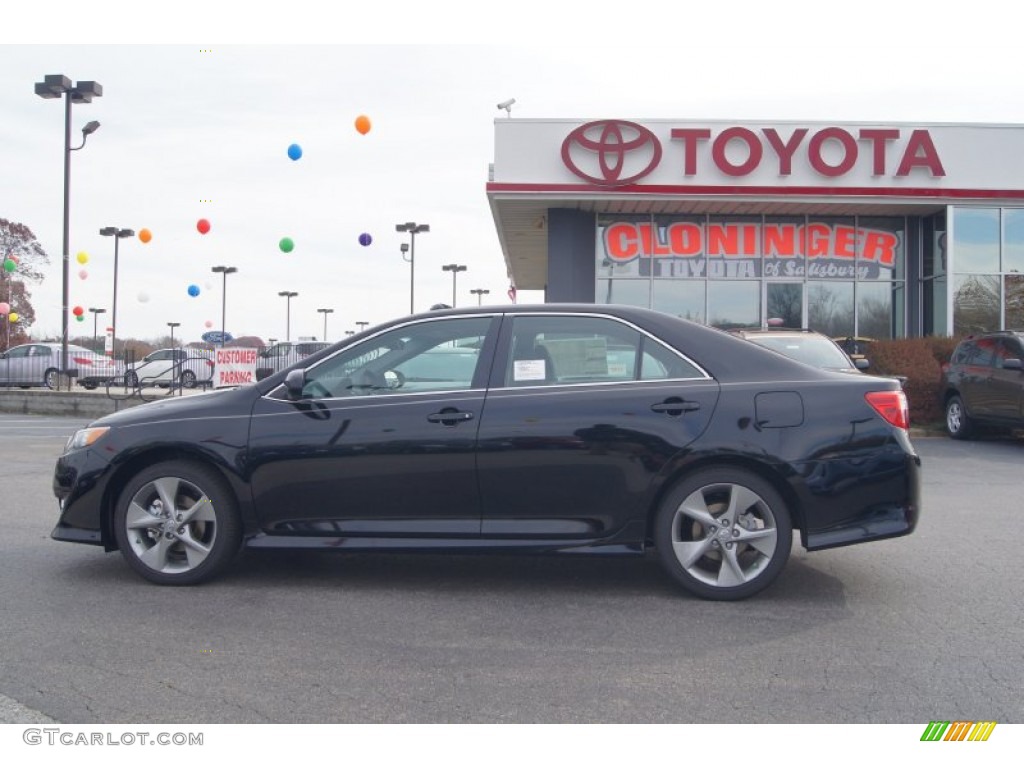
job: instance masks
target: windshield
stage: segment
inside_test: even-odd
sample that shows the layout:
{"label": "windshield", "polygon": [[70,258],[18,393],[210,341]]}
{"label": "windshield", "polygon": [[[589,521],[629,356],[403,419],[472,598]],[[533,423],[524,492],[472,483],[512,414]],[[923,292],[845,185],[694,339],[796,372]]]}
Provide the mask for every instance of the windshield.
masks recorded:
{"label": "windshield", "polygon": [[748,337],[750,341],[799,361],[819,368],[848,369],[852,367],[851,362],[841,350],[829,339],[815,335],[799,336],[776,336],[761,335]]}

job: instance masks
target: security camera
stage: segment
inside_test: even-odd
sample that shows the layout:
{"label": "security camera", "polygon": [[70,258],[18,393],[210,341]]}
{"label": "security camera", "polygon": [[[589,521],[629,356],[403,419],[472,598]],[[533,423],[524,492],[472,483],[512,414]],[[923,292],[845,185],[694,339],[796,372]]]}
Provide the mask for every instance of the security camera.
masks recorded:
{"label": "security camera", "polygon": [[501,102],[497,104],[497,109],[503,109],[508,110],[512,105],[516,103],[516,99],[513,98],[506,101]]}

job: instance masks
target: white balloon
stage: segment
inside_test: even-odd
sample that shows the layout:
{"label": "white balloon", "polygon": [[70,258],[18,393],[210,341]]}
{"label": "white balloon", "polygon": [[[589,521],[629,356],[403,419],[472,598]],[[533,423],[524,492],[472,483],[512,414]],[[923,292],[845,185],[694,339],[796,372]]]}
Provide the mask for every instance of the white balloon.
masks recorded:
{"label": "white balloon", "polygon": [[138,295],[138,301],[141,303],[148,303],[150,296],[145,292],[140,292]]}

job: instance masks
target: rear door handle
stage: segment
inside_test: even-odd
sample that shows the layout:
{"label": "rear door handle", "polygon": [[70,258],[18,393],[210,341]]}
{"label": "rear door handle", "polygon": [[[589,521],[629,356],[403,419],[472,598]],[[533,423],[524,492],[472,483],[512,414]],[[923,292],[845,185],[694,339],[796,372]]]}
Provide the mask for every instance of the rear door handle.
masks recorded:
{"label": "rear door handle", "polygon": [[441,412],[428,415],[427,420],[432,423],[440,423],[449,426],[454,426],[460,422],[468,421],[474,419],[474,414],[471,412],[460,411],[454,408],[445,408]]}
{"label": "rear door handle", "polygon": [[652,411],[660,413],[666,413],[671,416],[678,416],[685,412],[695,411],[700,409],[700,403],[695,401],[687,401],[677,397],[671,397],[660,403],[657,403],[651,406]]}

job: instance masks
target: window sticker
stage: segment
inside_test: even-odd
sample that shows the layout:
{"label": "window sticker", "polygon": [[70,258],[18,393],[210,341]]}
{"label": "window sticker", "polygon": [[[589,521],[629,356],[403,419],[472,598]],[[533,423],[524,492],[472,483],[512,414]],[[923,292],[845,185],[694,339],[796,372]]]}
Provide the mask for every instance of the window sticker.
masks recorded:
{"label": "window sticker", "polygon": [[545,360],[541,359],[535,360],[518,360],[514,361],[513,374],[513,380],[517,382],[522,381],[544,381],[546,378]]}

